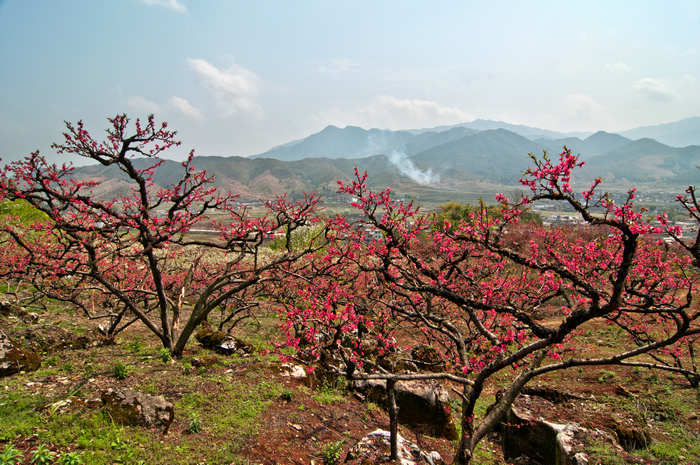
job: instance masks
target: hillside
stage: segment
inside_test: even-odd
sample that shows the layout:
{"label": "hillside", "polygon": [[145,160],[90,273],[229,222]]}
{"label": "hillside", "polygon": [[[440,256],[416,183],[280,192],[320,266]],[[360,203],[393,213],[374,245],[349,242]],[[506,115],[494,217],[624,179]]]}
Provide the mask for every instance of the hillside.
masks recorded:
{"label": "hillside", "polygon": [[598,156],[622,146],[630,142],[630,140],[617,134],[610,133],[603,131],[599,131],[583,139],[572,137],[552,140],[539,138],[535,141],[548,148],[550,153],[559,153],[564,145],[570,148],[574,153],[581,154],[585,159],[589,159]]}
{"label": "hillside", "polygon": [[272,158],[288,161],[319,157],[330,158],[357,158],[375,155],[397,148],[403,147],[407,141],[412,138],[413,134],[407,131],[396,131],[373,129],[367,130],[354,126],[348,126],[342,129],[331,125],[319,132],[300,140],[275,147],[261,154],[256,155],[251,158]]}
{"label": "hillside", "polygon": [[[196,157],[194,163],[196,167],[216,176],[215,185],[224,190],[239,194],[243,200],[256,200],[286,193],[293,197],[301,196],[305,192],[317,191],[325,198],[333,197],[337,189],[337,180],[348,181],[352,179],[354,168],[371,173],[370,184],[374,187],[383,188],[389,186],[397,192],[411,195],[440,196],[445,185],[422,186],[401,173],[385,156],[379,155],[360,159],[346,159],[308,158],[296,161],[284,161],[266,158],[253,159],[241,157]],[[76,168],[75,175],[79,178],[96,180],[101,184],[93,189],[95,194],[104,198],[126,193],[128,188],[124,173],[112,167],[105,168],[101,165],[92,165],[85,167]],[[182,173],[182,167],[180,163],[166,159],[154,176],[155,185],[164,186],[174,183]],[[147,160],[136,160],[136,166],[141,168],[146,166]]]}
{"label": "hillside", "polygon": [[620,133],[626,137],[633,139],[646,138],[651,138],[668,145],[679,147],[684,147],[690,145],[700,145],[700,116],[696,116],[669,123],[640,127],[624,131]]}
{"label": "hillside", "polygon": [[[422,201],[451,201],[456,196],[489,197],[507,186],[517,186],[520,175],[529,164],[527,153],[557,155],[565,144],[588,162],[575,181],[584,183],[597,176],[605,177],[609,188],[628,188],[631,184],[675,190],[696,182],[700,175],[696,167],[700,165],[700,146],[673,148],[650,139],[631,141],[618,135],[600,132],[583,139],[570,138],[551,141],[540,139],[536,142],[504,129],[488,130],[475,133],[457,128],[440,133],[428,132],[417,135],[407,146],[408,156],[397,156],[398,152],[361,158],[335,158],[319,157],[288,161],[270,158],[216,157],[196,157],[194,165],[216,176],[216,185],[225,190],[239,194],[242,199],[258,199],[286,193],[293,197],[317,190],[326,199],[336,196],[337,180],[351,180],[355,167],[370,174],[370,182],[373,187],[390,187],[396,192],[414,197]],[[101,182],[94,190],[95,195],[106,197],[126,193],[124,174],[114,168],[96,165],[76,168],[76,176]],[[179,178],[182,168],[179,162],[165,160],[153,181],[160,186],[172,184]],[[432,172],[435,176],[409,176],[413,172],[423,175]],[[137,160],[137,167],[145,166],[146,160]],[[433,147],[438,141],[448,141]],[[430,148],[418,152],[425,145]]]}
{"label": "hillside", "polygon": [[592,177],[594,172],[612,182],[652,183],[664,185],[679,185],[696,184],[700,178],[700,146],[690,146],[682,148],[670,147],[652,139],[640,139],[620,146],[590,160],[583,172]]}
{"label": "hillside", "polygon": [[447,169],[466,172],[474,177],[502,184],[515,184],[528,163],[527,153],[541,153],[546,148],[539,144],[512,132],[502,129],[484,131],[449,142],[427,150],[413,156],[412,159],[418,163],[427,167],[432,167],[442,174]]}
{"label": "hillside", "polygon": [[[253,345],[254,353],[218,354],[192,341],[181,360],[173,362],[144,327],[130,327],[114,341],[106,341],[97,334],[96,323],[59,306],[33,314],[14,315],[5,309],[0,314],[0,326],[19,342],[28,340],[43,351],[40,369],[0,378],[0,444],[24,458],[26,465],[41,445],[59,458],[73,457],[75,461],[45,462],[84,465],[143,464],[159,465],[226,464],[322,463],[336,450],[340,464],[357,440],[377,428],[389,429],[389,417],[381,405],[360,398],[341,381],[320,383],[306,377],[292,377],[276,355],[268,354],[276,335],[277,319],[271,314],[238,326],[234,334]],[[700,456],[696,392],[676,377],[637,368],[613,366],[572,369],[535,381],[529,394],[520,395],[518,404],[555,423],[574,423],[603,434],[585,449],[591,463],[631,465],[695,464]],[[130,389],[161,396],[174,405],[174,420],[166,435],[151,427],[118,425],[102,407],[101,395],[109,389]],[[621,336],[611,327],[588,325],[579,349],[596,355],[614,350]],[[432,437],[405,425],[399,425],[401,436],[419,443],[424,450],[437,450],[449,464],[455,449],[452,440]],[[502,465],[506,463],[500,438],[493,434],[476,449],[477,464]],[[617,444],[618,430],[642,431],[650,437],[651,446],[627,452]],[[448,390],[453,419],[458,419],[460,404],[457,391]],[[477,411],[483,414],[499,388],[491,385]]]}
{"label": "hillside", "polygon": [[479,131],[500,129],[504,129],[530,139],[543,138],[554,139],[570,137],[585,137],[591,133],[585,132],[562,132],[517,124],[513,124],[501,121],[481,119],[477,119],[471,122],[448,126],[440,126],[432,130],[442,130],[457,127],[461,127]]}

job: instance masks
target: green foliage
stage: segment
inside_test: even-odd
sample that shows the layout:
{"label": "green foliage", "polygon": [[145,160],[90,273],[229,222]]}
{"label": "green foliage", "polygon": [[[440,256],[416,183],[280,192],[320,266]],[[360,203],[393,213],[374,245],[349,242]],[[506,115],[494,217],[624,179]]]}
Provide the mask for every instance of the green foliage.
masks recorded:
{"label": "green foliage", "polygon": [[47,399],[40,395],[32,396],[20,390],[11,390],[9,391],[0,391],[0,441],[9,441],[14,439],[19,436],[32,434],[35,427],[39,426],[40,422],[36,409]]}
{"label": "green foliage", "polygon": [[[290,234],[290,250],[301,250],[313,245],[320,245],[324,239],[322,232],[322,226],[311,226],[297,229]],[[286,246],[286,237],[277,237],[266,243],[267,247],[273,250],[285,250]]]}
{"label": "green foliage", "polygon": [[138,450],[122,438],[120,434],[118,434],[110,444],[110,447],[115,455],[114,455],[116,463],[130,464],[136,462],[136,458],[138,454]]}
{"label": "green foliage", "polygon": [[320,390],[317,394],[313,395],[313,399],[320,403],[328,404],[345,401],[346,397],[344,390],[346,388],[344,379],[339,377],[334,381],[324,379],[321,384]]}
{"label": "green foliage", "polygon": [[618,451],[612,448],[609,444],[600,442],[602,443],[595,443],[587,449],[591,456],[591,463],[598,463],[608,465],[625,465],[625,461],[620,455]]}
{"label": "green foliage", "polygon": [[[473,216],[478,214],[481,210],[485,210],[488,218],[501,218],[502,214],[499,206],[487,206],[482,203],[480,205],[462,204],[455,202],[448,202],[440,205],[436,215],[437,224],[441,227],[445,220],[450,223],[450,231],[454,231],[461,221],[471,222]],[[521,222],[542,225],[542,219],[539,214],[527,211],[522,213],[520,217]]]}
{"label": "green foliage", "polygon": [[4,445],[5,446],[0,454],[0,465],[14,465],[19,464],[23,462],[23,455],[21,451],[17,449],[11,444]]}
{"label": "green foliage", "polygon": [[32,224],[38,222],[44,222],[48,220],[48,216],[44,213],[36,209],[24,200],[7,201],[0,202],[0,217],[16,217],[21,224]]}
{"label": "green foliage", "polygon": [[344,441],[342,438],[341,440],[334,442],[327,443],[320,451],[319,454],[322,460],[325,465],[336,465],[340,462]]}
{"label": "green foliage", "polygon": [[167,348],[161,348],[159,351],[159,358],[163,361],[161,362],[166,363],[172,360],[172,355],[169,349]]}
{"label": "green foliage", "polygon": [[138,355],[142,352],[143,352],[145,348],[141,341],[135,340],[126,344],[126,348],[134,355]]}
{"label": "green foliage", "polygon": [[85,465],[81,455],[76,452],[62,452],[56,461],[56,465]]}
{"label": "green foliage", "polygon": [[120,362],[116,362],[112,367],[112,372],[115,378],[120,379],[118,380],[123,380],[127,378],[129,374],[129,371],[127,366]]}
{"label": "green foliage", "polygon": [[280,399],[288,402],[292,400],[293,398],[293,391],[289,389],[284,389],[280,395]]}
{"label": "green foliage", "polygon": [[191,434],[195,434],[201,432],[202,430],[202,425],[200,417],[195,413],[190,416],[190,419],[188,427],[187,432]]}
{"label": "green foliage", "polygon": [[53,452],[46,447],[45,445],[41,444],[34,450],[32,454],[30,463],[34,465],[48,465],[52,463],[53,459]]}

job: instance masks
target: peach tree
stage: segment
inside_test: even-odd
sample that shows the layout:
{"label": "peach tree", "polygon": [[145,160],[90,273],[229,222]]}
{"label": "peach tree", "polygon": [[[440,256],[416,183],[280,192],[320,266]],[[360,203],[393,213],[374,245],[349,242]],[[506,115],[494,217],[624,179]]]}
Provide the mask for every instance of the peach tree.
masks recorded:
{"label": "peach tree", "polygon": [[[162,187],[153,181],[165,162],[160,156],[173,147],[180,145],[166,123],[157,124],[153,116],[131,123],[125,114],[110,118],[104,141],[90,135],[82,122],[66,124],[63,142],[52,146],[59,154],[71,154],[119,171],[128,186],[126,193],[105,200],[95,193],[99,183],[83,176],[76,176],[74,166],[50,164],[38,152],[4,166],[0,172],[0,200],[22,200],[46,215],[47,219],[23,225],[7,221],[3,228],[3,241],[10,252],[2,265],[5,276],[31,280],[39,292],[79,309],[92,318],[109,319],[108,331],[113,334],[136,320],[147,327],[175,357],[179,357],[193,332],[215,310],[235,312],[255,298],[257,291],[267,282],[284,276],[280,271],[313,250],[287,248],[273,255],[260,255],[263,241],[278,232],[288,237],[290,231],[314,221],[319,199],[314,194],[294,203],[283,196],[266,203],[267,214],[256,217],[230,193],[217,191],[213,177],[193,166],[194,151],[190,152],[170,183]],[[204,237],[192,233],[195,228],[210,232]]]}
{"label": "peach tree", "polygon": [[[323,362],[348,379],[381,379],[387,382],[392,434],[396,434],[396,407],[390,390],[400,380],[433,379],[456,386],[461,403],[461,433],[453,463],[471,464],[475,446],[501,422],[525,385],[538,376],[574,367],[616,365],[662,369],[698,381],[697,369],[673,363],[673,357],[688,360],[681,351],[691,349],[698,333],[700,312],[692,299],[698,285],[698,272],[686,247],[666,245],[655,237],[665,229],[644,219],[644,209],[636,209],[634,189],[619,205],[606,193],[599,193],[600,178],[582,193],[574,193],[570,177],[582,163],[565,148],[557,160],[533,157],[534,165],[520,180],[532,193],[513,202],[499,193],[496,213],[481,207],[457,224],[436,224],[436,216],[423,215],[413,204],[394,201],[388,189],[376,193],[367,187],[367,174],[358,174],[351,184],[340,183],[340,191],[349,194],[364,218],[358,227],[338,218],[329,235],[331,242],[324,252],[297,263],[310,273],[299,274],[296,296],[285,294],[283,312],[289,343],[302,360]],[[564,204],[582,219],[579,228],[547,227],[520,221],[529,206],[540,200]],[[584,338],[584,330],[610,324],[623,330],[612,352],[601,353]],[[432,347],[440,363],[427,370],[418,371],[387,359],[414,361],[410,350],[420,343]],[[477,415],[476,405],[489,387],[500,392],[485,414]]]}

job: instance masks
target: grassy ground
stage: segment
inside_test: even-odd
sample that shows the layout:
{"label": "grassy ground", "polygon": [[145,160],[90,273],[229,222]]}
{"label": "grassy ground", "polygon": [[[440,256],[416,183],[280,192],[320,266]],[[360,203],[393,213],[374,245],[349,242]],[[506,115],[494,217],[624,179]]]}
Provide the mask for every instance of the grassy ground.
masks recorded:
{"label": "grassy ground", "polygon": [[[96,464],[258,464],[331,463],[336,456],[341,458],[354,441],[378,427],[388,428],[388,416],[374,404],[361,402],[344,390],[343,383],[328,383],[312,388],[301,381],[285,376],[276,355],[218,356],[210,367],[197,367],[197,361],[213,354],[192,342],[182,359],[174,362],[147,332],[136,327],[119,336],[116,344],[85,349],[64,349],[44,354],[41,369],[0,379],[0,464],[23,463]],[[613,432],[615,423],[646,428],[654,440],[648,448],[624,454],[605,441],[590,445],[591,464],[700,464],[700,428],[698,417],[700,391],[688,387],[681,380],[645,370],[625,368],[576,369],[538,379],[536,384],[576,395],[572,400],[558,403],[532,398],[529,405],[553,421],[573,421],[587,428]],[[167,436],[145,428],[116,425],[101,408],[98,392],[109,387],[130,387],[143,392],[162,395],[175,404],[175,420]],[[274,330],[274,318],[246,324],[237,334],[261,350],[267,348]],[[90,335],[89,325],[56,307],[40,316],[39,324],[53,324]],[[620,336],[609,329],[592,326],[586,333],[591,350],[614,350]],[[449,459],[453,445],[449,441],[421,436],[403,428],[402,434]],[[476,452],[477,464],[499,464],[504,462],[498,443],[486,440]],[[11,332],[30,325],[19,320],[3,318],[0,323]],[[478,409],[483,413],[498,386],[492,386]],[[451,405],[458,414],[459,404],[455,398]]]}

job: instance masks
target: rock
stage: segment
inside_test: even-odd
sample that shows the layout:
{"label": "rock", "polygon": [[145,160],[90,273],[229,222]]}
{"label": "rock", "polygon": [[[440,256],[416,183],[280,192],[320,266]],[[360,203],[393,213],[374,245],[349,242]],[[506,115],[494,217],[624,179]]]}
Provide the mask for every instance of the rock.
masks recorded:
{"label": "rock", "polygon": [[70,406],[72,402],[70,398],[66,399],[60,400],[50,404],[48,407],[49,411],[53,414],[62,413],[67,410]]}
{"label": "rock", "polygon": [[241,339],[233,337],[227,336],[222,343],[215,347],[215,350],[220,353],[227,355],[237,354],[242,355],[249,355],[254,353],[255,349],[253,345]]}
{"label": "rock", "polygon": [[652,440],[649,432],[639,428],[629,427],[623,425],[615,424],[614,429],[621,446],[627,451],[631,451],[637,449],[643,449],[651,445]]}
{"label": "rock", "polygon": [[525,386],[521,391],[522,394],[539,397],[554,403],[562,403],[573,399],[581,400],[582,397],[572,394],[560,391],[551,387],[543,386]]}
{"label": "rock", "polygon": [[0,330],[0,377],[9,376],[22,371],[35,371],[41,366],[41,360],[39,356],[36,352],[26,349],[17,344],[8,337],[5,333]]}
{"label": "rock", "polygon": [[219,358],[213,355],[207,355],[200,357],[195,357],[191,359],[191,364],[195,367],[210,367],[215,365],[219,363]]}
{"label": "rock", "polygon": [[0,315],[7,316],[16,316],[23,320],[29,317],[29,313],[27,311],[25,307],[15,304],[3,298],[0,298]]}
{"label": "rock", "polygon": [[214,329],[206,323],[200,330],[196,332],[195,337],[198,342],[204,347],[210,349],[214,349],[220,345],[226,338],[226,333]]}
{"label": "rock", "polygon": [[221,331],[215,330],[209,324],[204,324],[202,328],[194,336],[200,344],[207,349],[214,350],[225,355],[231,355],[237,353],[243,355],[252,354],[255,350],[253,345],[238,338],[232,337]]}
{"label": "rock", "polygon": [[174,411],[173,404],[161,396],[152,396],[128,389],[111,389],[101,392],[101,399],[104,407],[114,422],[127,425],[139,425],[159,429],[163,434],[167,433],[168,429],[174,418]]}
{"label": "rock", "polygon": [[535,418],[529,411],[512,407],[504,420],[502,427],[502,445],[505,459],[510,460],[524,456],[538,463],[556,465],[584,465],[588,463],[588,459],[582,451],[584,444],[583,439],[590,435],[587,430],[574,424],[559,424],[546,421],[540,418]]}
{"label": "rock", "polygon": [[[424,381],[398,381],[395,386],[396,394],[396,400],[399,411],[398,417],[399,423],[413,428],[423,433],[452,440],[457,439],[457,433],[455,425],[452,419],[447,391],[438,382]],[[354,381],[350,386],[365,396],[370,401],[387,408],[386,380],[369,380],[367,381]]]}
{"label": "rock", "polygon": [[619,384],[614,387],[614,393],[621,396],[628,397],[634,397],[634,394]]}
{"label": "rock", "polygon": [[281,367],[282,369],[282,376],[295,378],[298,379],[302,379],[307,377],[307,373],[303,366],[290,363],[283,363]]}
{"label": "rock", "polygon": [[[368,464],[381,463],[386,461],[390,454],[390,432],[379,429],[368,434],[351,447],[346,456],[345,463],[354,464]],[[434,451],[428,453],[423,451],[415,444],[406,440],[400,435],[398,435],[398,459],[397,463],[403,465],[444,465],[442,458],[438,452]]]}
{"label": "rock", "polygon": [[83,349],[97,345],[96,339],[84,334],[80,334],[60,326],[44,324],[36,324],[15,332],[16,338],[27,346],[31,346],[35,350],[48,353],[54,353],[60,350],[69,349]]}

